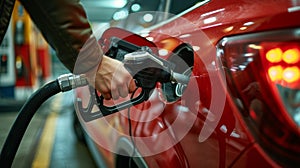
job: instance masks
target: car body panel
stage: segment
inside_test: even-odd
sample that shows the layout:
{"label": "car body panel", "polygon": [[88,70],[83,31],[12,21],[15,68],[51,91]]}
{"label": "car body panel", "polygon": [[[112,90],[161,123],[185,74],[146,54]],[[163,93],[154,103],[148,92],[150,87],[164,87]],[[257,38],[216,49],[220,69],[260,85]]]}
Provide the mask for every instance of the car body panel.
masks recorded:
{"label": "car body panel", "polygon": [[[251,1],[237,0],[224,1],[220,0],[211,0],[198,4],[166,22],[157,25],[148,29],[147,39],[151,38],[159,50],[164,49],[172,52],[179,44],[188,43],[195,49],[201,48],[194,53],[193,80],[186,89],[185,93],[186,97],[174,102],[169,102],[165,100],[159,84],[153,92],[149,100],[131,109],[132,137],[148,137],[147,142],[136,141],[136,147],[149,167],[250,167],[259,165],[263,167],[276,167],[281,165],[272,159],[260,148],[245,121],[245,117],[240,112],[226,86],[224,75],[218,64],[215,47],[222,38],[237,35],[271,30],[295,28],[300,26],[300,2],[289,0],[255,0]],[[130,141],[129,135],[128,110],[85,124],[86,130],[93,139],[100,139],[103,144],[112,148],[123,148],[117,145],[119,139],[124,137]],[[105,150],[104,156],[108,158],[108,165],[115,166],[115,154]],[[212,101],[215,95],[219,95],[223,101],[218,109]],[[179,127],[172,127],[175,121],[182,127],[188,125],[187,132]],[[167,132],[166,136],[154,136],[163,132]],[[204,127],[208,135],[201,139],[201,135],[205,135]],[[169,59],[170,55],[166,55],[161,58]],[[212,77],[217,81],[211,81]],[[125,152],[129,155],[130,150]]]}

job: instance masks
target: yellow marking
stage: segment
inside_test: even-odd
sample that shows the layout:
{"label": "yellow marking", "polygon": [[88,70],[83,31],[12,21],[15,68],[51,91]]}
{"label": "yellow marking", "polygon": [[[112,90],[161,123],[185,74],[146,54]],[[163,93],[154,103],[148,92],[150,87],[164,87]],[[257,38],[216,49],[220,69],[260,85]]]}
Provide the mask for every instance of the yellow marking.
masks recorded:
{"label": "yellow marking", "polygon": [[51,112],[47,118],[45,126],[43,132],[41,136],[41,140],[40,140],[34,160],[32,164],[32,168],[45,168],[49,167],[51,158],[52,149],[55,136],[56,122],[58,114],[54,112]]}
{"label": "yellow marking", "polygon": [[50,166],[51,156],[55,136],[56,126],[56,121],[58,117],[59,114],[57,114],[61,109],[61,105],[60,103],[62,99],[62,94],[57,94],[51,104],[52,110],[50,111],[52,111],[47,118],[38,146],[36,154],[32,164],[32,168],[46,168]]}

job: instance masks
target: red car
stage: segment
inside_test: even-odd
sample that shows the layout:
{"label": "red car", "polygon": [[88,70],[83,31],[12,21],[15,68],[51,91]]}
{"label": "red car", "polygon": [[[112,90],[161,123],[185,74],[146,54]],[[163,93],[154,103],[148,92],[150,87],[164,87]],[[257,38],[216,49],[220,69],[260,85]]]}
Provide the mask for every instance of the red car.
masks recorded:
{"label": "red car", "polygon": [[[105,51],[109,51],[113,36],[138,46],[146,46],[150,48],[153,54],[173,64],[175,72],[184,74],[190,77],[190,82],[186,85],[171,82],[157,83],[148,100],[113,114],[103,117],[96,111],[100,110],[95,105],[89,116],[81,111],[77,110],[78,117],[85,131],[88,135],[89,145],[93,146],[93,152],[98,154],[98,160],[102,160],[99,166],[116,167],[194,167],[298,167],[300,163],[300,26],[300,1],[290,0],[254,0],[250,1],[228,0],[206,0],[197,3],[188,9],[156,25],[135,33],[116,28],[111,28],[107,30],[99,41]],[[87,87],[77,90],[77,96],[86,109],[91,95]],[[117,104],[130,98],[125,99],[104,102],[107,106]]]}

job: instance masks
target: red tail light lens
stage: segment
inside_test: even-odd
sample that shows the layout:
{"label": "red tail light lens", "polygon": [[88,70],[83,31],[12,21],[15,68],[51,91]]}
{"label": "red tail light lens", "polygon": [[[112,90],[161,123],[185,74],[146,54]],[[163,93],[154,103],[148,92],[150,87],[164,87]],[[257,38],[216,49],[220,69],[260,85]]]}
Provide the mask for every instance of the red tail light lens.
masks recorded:
{"label": "red tail light lens", "polygon": [[260,45],[260,53],[262,60],[263,64],[267,70],[268,76],[273,83],[278,84],[284,86],[288,88],[292,88],[297,87],[294,89],[299,89],[300,83],[300,47],[299,42],[290,42],[286,41],[288,42],[262,42]]}
{"label": "red tail light lens", "polygon": [[218,53],[224,67],[229,88],[236,103],[243,115],[249,127],[253,132],[257,140],[265,151],[269,153],[271,157],[283,164],[299,164],[300,148],[300,29],[279,31],[265,32],[226,38],[221,41],[218,46]]}

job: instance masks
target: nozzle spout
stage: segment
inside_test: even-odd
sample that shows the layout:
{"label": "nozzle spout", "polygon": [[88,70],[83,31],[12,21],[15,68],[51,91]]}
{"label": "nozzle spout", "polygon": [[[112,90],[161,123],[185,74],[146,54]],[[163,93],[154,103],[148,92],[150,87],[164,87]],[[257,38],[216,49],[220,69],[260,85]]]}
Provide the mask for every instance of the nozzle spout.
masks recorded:
{"label": "nozzle spout", "polygon": [[189,83],[190,77],[186,75],[174,72],[171,72],[171,75],[170,80],[173,82],[179,83],[185,85],[187,85]]}

